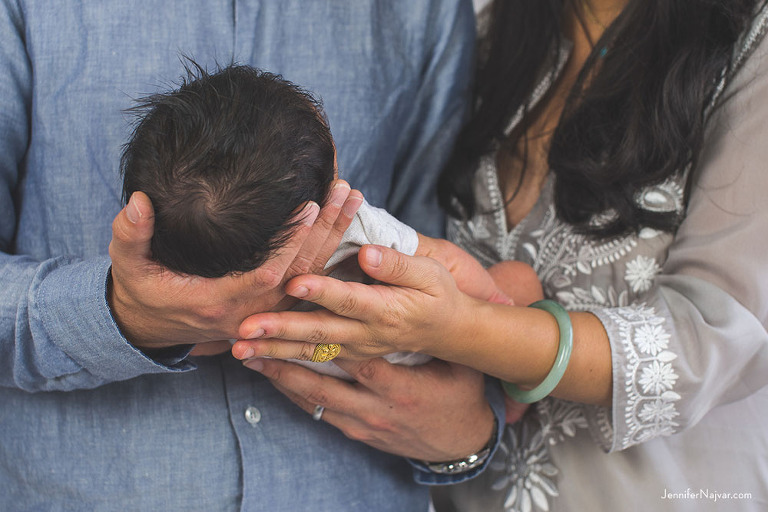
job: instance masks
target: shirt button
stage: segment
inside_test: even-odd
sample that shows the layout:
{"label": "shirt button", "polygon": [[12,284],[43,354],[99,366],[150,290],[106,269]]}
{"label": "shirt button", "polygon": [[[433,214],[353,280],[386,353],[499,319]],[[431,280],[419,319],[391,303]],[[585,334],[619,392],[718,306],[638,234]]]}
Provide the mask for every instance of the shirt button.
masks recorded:
{"label": "shirt button", "polygon": [[245,418],[248,423],[252,425],[255,425],[260,422],[261,418],[261,413],[259,409],[253,406],[248,406],[245,411]]}

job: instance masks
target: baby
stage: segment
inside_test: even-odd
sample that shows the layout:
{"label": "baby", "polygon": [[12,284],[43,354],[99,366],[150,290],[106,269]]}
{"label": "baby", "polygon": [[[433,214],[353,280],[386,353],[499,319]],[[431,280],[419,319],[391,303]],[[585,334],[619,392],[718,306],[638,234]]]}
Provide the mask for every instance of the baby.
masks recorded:
{"label": "baby", "polygon": [[[329,186],[336,177],[336,155],[333,139],[321,105],[306,91],[274,74],[234,64],[210,74],[192,61],[179,89],[145,98],[129,111],[140,117],[121,159],[124,202],[136,191],[147,193],[155,208],[155,231],[151,243],[152,259],[176,272],[212,278],[253,270],[264,263],[287,242],[295,225],[290,219],[297,209],[309,200],[323,205],[329,193]],[[327,267],[335,266],[352,255],[364,244],[384,245],[408,254],[434,255],[438,251],[448,251],[457,265],[476,269],[478,279],[472,279],[472,294],[485,299],[498,292],[489,274],[474,259],[445,242],[421,236],[386,212],[363,202]],[[342,279],[359,280],[364,278],[353,257],[330,274]],[[420,364],[429,359],[425,355],[400,353],[387,356],[389,361],[404,364]],[[346,377],[346,373],[332,363],[304,363],[321,372]]]}

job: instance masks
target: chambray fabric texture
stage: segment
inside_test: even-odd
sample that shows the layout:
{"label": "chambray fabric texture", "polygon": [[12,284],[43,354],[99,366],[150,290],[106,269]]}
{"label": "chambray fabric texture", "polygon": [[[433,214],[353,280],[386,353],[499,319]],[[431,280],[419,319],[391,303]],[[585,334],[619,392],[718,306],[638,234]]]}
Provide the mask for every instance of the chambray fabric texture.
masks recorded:
{"label": "chambray fabric texture", "polygon": [[448,481],[348,439],[324,422],[315,422],[262,378],[228,357],[152,360],[132,347],[119,332],[105,301],[111,221],[120,209],[119,153],[131,130],[131,119],[121,112],[140,96],[170,89],[184,72],[179,56],[184,53],[207,67],[236,61],[279,73],[322,98],[337,145],[341,174],[364,192],[371,204],[385,207],[420,231],[438,235],[444,223],[433,198],[434,183],[463,116],[473,50],[474,24],[471,2],[392,0],[307,1],[291,0],[235,1],[3,1],[0,14],[0,368],[0,510],[91,510],[406,511],[427,509],[427,489],[413,481]]}

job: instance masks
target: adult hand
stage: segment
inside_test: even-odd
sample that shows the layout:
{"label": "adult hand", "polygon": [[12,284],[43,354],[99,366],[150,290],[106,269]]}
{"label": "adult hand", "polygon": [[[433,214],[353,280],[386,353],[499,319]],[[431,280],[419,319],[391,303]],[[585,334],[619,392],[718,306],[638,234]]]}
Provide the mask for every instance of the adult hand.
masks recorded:
{"label": "adult hand", "polygon": [[[419,244],[415,256],[426,256],[437,261],[445,267],[453,278],[458,289],[474,298],[496,303],[513,305],[517,303],[518,289],[517,274],[523,275],[521,271],[513,270],[498,272],[499,276],[505,278],[511,277],[505,282],[498,282],[493,274],[487,270],[471,255],[453,243],[447,240],[434,238],[419,234]],[[526,265],[524,266],[533,273],[532,269]],[[505,262],[517,264],[520,262]]]}
{"label": "adult hand", "polygon": [[284,359],[310,360],[317,343],[342,343],[340,358],[363,360],[399,351],[422,352],[441,358],[440,349],[446,339],[469,339],[473,319],[472,308],[485,303],[462,293],[446,268],[432,258],[406,255],[384,247],[368,245],[362,248],[358,256],[360,266],[366,274],[389,285],[369,285],[353,282],[345,282],[323,276],[303,275],[293,279],[285,286],[288,294],[314,303],[326,309],[307,312],[292,311],[255,314],[244,321],[239,332],[241,339],[233,347],[233,355],[241,359],[262,356]]}
{"label": "adult hand", "polygon": [[151,260],[150,242],[153,232],[153,210],[150,199],[142,192],[135,193],[113,222],[113,237],[108,250],[112,260],[111,281],[108,299],[113,316],[127,339],[139,349],[153,349],[182,344],[195,344],[235,338],[240,324],[245,317],[255,312],[288,307],[295,299],[285,298],[282,285],[292,276],[321,270],[336,247],[362,201],[362,195],[338,179],[322,212],[316,203],[309,202],[296,215],[301,221],[286,246],[259,268],[247,273],[214,279],[180,275],[161,266]]}
{"label": "adult hand", "polygon": [[295,364],[276,360],[263,359],[249,360],[244,365],[263,374],[282,392],[310,415],[318,404],[325,408],[321,419],[339,428],[348,437],[387,452],[420,460],[435,461],[455,460],[477,452],[489,441],[493,426],[493,413],[484,396],[484,380],[482,374],[461,365],[434,360],[424,365],[411,367],[393,365],[379,358],[359,362],[339,361],[338,365],[349,373],[357,382],[349,382],[320,374]]}

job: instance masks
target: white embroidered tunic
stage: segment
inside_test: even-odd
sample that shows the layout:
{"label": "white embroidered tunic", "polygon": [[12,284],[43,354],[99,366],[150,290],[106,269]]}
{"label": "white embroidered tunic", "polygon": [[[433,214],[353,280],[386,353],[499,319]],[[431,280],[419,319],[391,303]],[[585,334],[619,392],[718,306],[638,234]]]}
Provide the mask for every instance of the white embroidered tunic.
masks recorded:
{"label": "white embroidered tunic", "polygon": [[[540,401],[521,421],[505,430],[502,446],[489,469],[479,478],[448,490],[458,511],[595,511],[768,510],[768,219],[768,41],[762,38],[768,18],[764,8],[736,51],[738,68],[733,76],[724,77],[712,117],[685,219],[675,236],[649,229],[627,238],[596,242],[576,233],[556,217],[552,198],[553,184],[551,175],[532,211],[517,226],[507,229],[494,155],[482,160],[474,184],[478,213],[467,222],[449,221],[448,236],[487,266],[502,260],[517,259],[533,265],[543,283],[545,294],[572,311],[591,311],[601,320],[610,337],[613,373],[613,405],[609,408],[587,406],[550,398]],[[637,199],[651,210],[682,210],[683,178],[645,189]],[[532,100],[546,92],[551,80],[545,78]]]}

